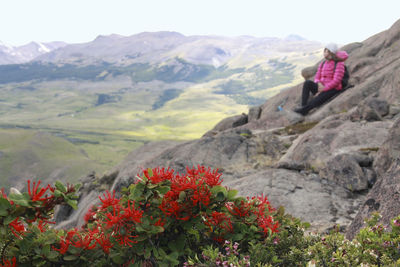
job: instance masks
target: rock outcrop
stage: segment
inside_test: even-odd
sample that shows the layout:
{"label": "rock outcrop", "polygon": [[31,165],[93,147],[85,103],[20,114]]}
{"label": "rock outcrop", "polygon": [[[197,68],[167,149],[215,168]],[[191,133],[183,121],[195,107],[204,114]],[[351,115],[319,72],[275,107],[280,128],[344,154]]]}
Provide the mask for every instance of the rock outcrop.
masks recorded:
{"label": "rock outcrop", "polygon": [[[266,194],[273,205],[285,207],[287,212],[312,223],[314,229],[325,230],[336,224],[347,227],[349,236],[354,235],[362,226],[363,219],[370,215],[372,211],[380,211],[386,221],[400,213],[400,28],[400,19],[388,30],[371,37],[363,42],[350,44],[342,48],[350,54],[346,64],[351,74],[350,82],[352,86],[326,104],[304,117],[291,111],[299,104],[302,84],[290,88],[269,99],[261,106],[251,108],[248,113],[225,119],[200,139],[181,143],[150,143],[131,153],[122,164],[110,172],[117,174],[108,188],[117,190],[133,181],[136,175],[143,168],[159,166],[169,166],[180,173],[186,167],[200,164],[220,169],[223,173],[224,185],[238,189],[241,195]],[[318,64],[304,70],[301,74],[307,79],[312,79]],[[87,197],[79,206],[86,206],[93,201],[87,198],[90,184],[82,188],[82,196]],[[79,217],[73,214],[68,224],[76,223]]]}

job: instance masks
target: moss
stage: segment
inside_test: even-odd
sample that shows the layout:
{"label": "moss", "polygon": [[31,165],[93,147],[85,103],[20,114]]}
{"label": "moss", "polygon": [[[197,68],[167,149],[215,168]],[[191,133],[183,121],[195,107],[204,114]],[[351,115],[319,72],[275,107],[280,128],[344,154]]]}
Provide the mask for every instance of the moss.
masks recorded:
{"label": "moss", "polygon": [[291,135],[297,134],[301,134],[311,129],[316,125],[319,123],[317,122],[308,122],[304,123],[299,123],[285,127],[284,131],[288,134]]}
{"label": "moss", "polygon": [[379,147],[370,147],[368,148],[360,148],[359,150],[362,152],[377,152],[379,149]]}

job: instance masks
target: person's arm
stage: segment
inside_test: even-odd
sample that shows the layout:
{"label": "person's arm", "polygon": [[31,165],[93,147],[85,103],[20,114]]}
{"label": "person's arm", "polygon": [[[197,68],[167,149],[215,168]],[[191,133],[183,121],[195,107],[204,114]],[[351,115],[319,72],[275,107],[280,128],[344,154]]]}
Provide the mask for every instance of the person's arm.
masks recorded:
{"label": "person's arm", "polygon": [[323,90],[324,91],[328,91],[334,89],[336,89],[341,83],[345,71],[344,62],[337,62],[333,79],[326,84]]}
{"label": "person's arm", "polygon": [[318,67],[317,72],[315,76],[314,81],[316,83],[320,83],[322,69],[324,61],[320,63]]}

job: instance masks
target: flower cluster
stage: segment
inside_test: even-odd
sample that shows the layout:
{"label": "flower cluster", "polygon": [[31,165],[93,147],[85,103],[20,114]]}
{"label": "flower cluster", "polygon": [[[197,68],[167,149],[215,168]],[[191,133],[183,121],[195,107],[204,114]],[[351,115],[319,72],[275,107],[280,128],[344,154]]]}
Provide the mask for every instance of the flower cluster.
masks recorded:
{"label": "flower cluster", "polygon": [[[243,198],[235,196],[238,191],[228,189],[222,185],[221,174],[216,170],[202,166],[187,168],[185,174],[180,174],[169,168],[157,168],[145,170],[135,183],[117,193],[107,191],[98,197],[98,204],[89,208],[84,218],[85,222],[81,229],[53,230],[47,226],[51,223],[51,214],[56,204],[66,203],[76,208],[76,202],[71,194],[75,192],[74,186],[65,186],[58,182],[53,186],[41,187],[41,183],[28,181],[28,193],[7,197],[4,191],[0,191],[0,198],[6,199],[6,204],[0,203],[0,215],[9,213],[8,207],[14,205],[16,212],[24,208],[24,216],[8,216],[6,225],[10,234],[16,236],[26,248],[26,238],[37,240],[35,245],[24,249],[30,256],[16,257],[16,262],[26,263],[25,260],[35,257],[38,262],[51,262],[56,265],[66,265],[79,262],[83,259],[91,259],[92,263],[99,266],[139,264],[147,264],[151,262],[157,262],[162,265],[175,266],[183,263],[184,259],[182,251],[191,255],[199,251],[199,245],[212,243],[222,246],[227,239],[239,242],[246,242],[253,239],[259,240],[278,232],[279,225],[274,216],[274,211],[266,197]],[[238,256],[239,243],[230,244],[225,252],[225,256],[233,255]],[[226,266],[221,257],[221,266]],[[242,264],[247,259],[241,259]],[[8,209],[2,211],[3,206]]]}

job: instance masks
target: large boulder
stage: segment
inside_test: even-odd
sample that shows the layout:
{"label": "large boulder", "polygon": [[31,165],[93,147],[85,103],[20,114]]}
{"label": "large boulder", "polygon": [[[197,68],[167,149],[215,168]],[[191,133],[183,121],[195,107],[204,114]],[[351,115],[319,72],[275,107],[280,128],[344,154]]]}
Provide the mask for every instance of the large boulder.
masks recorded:
{"label": "large boulder", "polygon": [[400,118],[398,118],[391,129],[386,141],[380,149],[374,163],[375,170],[378,175],[378,179],[376,183],[368,194],[356,217],[348,229],[347,236],[350,238],[354,237],[359,230],[364,226],[364,219],[370,217],[373,212],[379,212],[382,216],[382,223],[388,225],[389,225],[391,219],[400,214]]}
{"label": "large boulder", "polygon": [[374,150],[374,148],[379,148],[386,139],[388,130],[392,123],[389,121],[365,123],[361,122],[352,122],[347,119],[347,114],[331,116],[320,122],[313,128],[305,133],[295,140],[293,144],[287,152],[278,163],[278,167],[292,169],[310,169],[315,172],[319,172],[329,166],[329,162],[335,161],[336,156],[342,154],[352,154],[362,151]]}
{"label": "large boulder", "polygon": [[354,194],[347,190],[334,184],[322,180],[318,175],[314,174],[301,173],[296,171],[270,168],[226,183],[227,187],[237,188],[240,195],[247,196],[266,195],[275,208],[283,206],[287,212],[306,221],[312,222],[313,230],[324,230],[329,228],[336,224],[347,225],[352,221],[355,216],[355,211],[364,199],[363,195]]}

